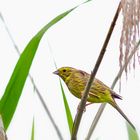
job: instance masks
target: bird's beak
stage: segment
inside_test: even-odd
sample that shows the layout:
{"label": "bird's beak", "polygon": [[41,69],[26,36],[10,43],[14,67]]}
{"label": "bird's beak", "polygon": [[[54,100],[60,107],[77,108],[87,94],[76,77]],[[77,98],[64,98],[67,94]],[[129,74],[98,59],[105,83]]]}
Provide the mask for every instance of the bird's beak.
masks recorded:
{"label": "bird's beak", "polygon": [[55,71],[52,73],[58,75],[59,73],[58,69],[57,71]]}

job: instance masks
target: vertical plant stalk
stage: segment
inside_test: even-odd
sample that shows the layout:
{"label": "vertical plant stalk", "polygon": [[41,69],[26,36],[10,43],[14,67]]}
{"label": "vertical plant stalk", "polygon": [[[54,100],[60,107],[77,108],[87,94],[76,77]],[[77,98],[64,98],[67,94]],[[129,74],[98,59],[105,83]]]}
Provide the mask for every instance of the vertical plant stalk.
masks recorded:
{"label": "vertical plant stalk", "polygon": [[2,14],[3,13],[0,13],[0,17],[4,25],[6,32],[7,30],[8,35],[12,42],[14,47],[20,57],[20,52],[17,45],[16,44],[10,32],[6,23]]}
{"label": "vertical plant stalk", "polygon": [[[32,76],[31,75],[30,73],[29,75],[28,75],[33,86],[35,91],[37,94],[39,98],[41,103],[45,110],[48,115],[48,116],[51,121],[51,122],[53,125],[57,133],[60,140],[64,140],[63,139],[61,132],[60,133],[59,129],[56,124],[47,106],[40,92],[39,93],[39,88],[38,90],[37,86],[34,81]],[[1,13],[0,12],[0,17],[3,22],[3,23],[8,34],[10,39],[11,39],[12,42],[15,49],[19,56],[20,56],[20,52],[18,47],[15,42],[7,26],[3,17]]]}
{"label": "vertical plant stalk", "polygon": [[32,127],[31,136],[31,140],[35,140],[35,122],[33,117]]}
{"label": "vertical plant stalk", "polygon": [[77,139],[77,135],[79,127],[83,113],[87,99],[90,88],[94,80],[96,74],[100,65],[104,55],[109,41],[112,34],[113,30],[115,26],[115,24],[118,18],[119,12],[120,14],[121,6],[121,2],[120,2],[114,17],[110,27],[107,35],[101,50],[99,56],[97,60],[94,68],[88,81],[82,97],[82,98],[78,107],[78,109],[77,113],[75,117],[73,128],[71,140],[75,140]]}
{"label": "vertical plant stalk", "polygon": [[[124,62],[124,64],[120,69],[114,80],[112,84],[111,89],[113,89],[121,76],[123,72],[128,65],[130,61],[138,49],[138,48],[140,44],[140,39],[134,48],[131,52],[131,53],[128,58],[126,62],[125,64]],[[87,135],[86,140],[89,140],[91,136],[94,131],[97,124],[103,112],[106,105],[106,103],[102,103],[94,119]]]}
{"label": "vertical plant stalk", "polygon": [[[44,108],[46,112],[49,117],[49,120],[50,118],[52,125],[53,123],[53,126],[55,129],[60,140],[63,140],[63,138],[54,120],[48,108],[45,103],[45,102],[38,89],[36,86],[34,86],[34,88],[38,96],[38,97],[40,100],[42,104],[42,105]],[[31,79],[32,78],[29,74],[29,76],[32,82],[33,86],[34,85],[36,84],[34,83],[33,79]]]}

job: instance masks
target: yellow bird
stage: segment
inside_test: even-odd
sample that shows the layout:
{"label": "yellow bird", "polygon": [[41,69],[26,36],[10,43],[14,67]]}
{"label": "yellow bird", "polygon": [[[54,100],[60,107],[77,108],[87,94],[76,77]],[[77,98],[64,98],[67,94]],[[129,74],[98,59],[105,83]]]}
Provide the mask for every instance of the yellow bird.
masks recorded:
{"label": "yellow bird", "polygon": [[[88,95],[87,101],[91,103],[108,103],[114,107],[127,121],[133,128],[135,131],[135,128],[131,121],[128,118],[119,107],[116,103],[114,99],[116,98],[118,99],[122,99],[122,97],[114,92],[114,91],[107,86],[102,82],[99,80],[95,78]],[[81,98],[84,91],[86,85],[90,76],[90,74],[89,74],[84,71],[80,70],[70,67],[61,67],[63,68],[59,68],[57,71],[53,72],[55,74],[61,77],[66,84],[71,93],[78,98]]]}

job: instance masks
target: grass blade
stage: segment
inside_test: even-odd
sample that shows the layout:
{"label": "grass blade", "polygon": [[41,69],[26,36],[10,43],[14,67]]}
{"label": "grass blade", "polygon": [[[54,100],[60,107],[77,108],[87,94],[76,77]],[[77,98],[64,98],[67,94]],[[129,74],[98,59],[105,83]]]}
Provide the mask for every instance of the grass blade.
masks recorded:
{"label": "grass blade", "polygon": [[32,140],[34,140],[34,128],[35,130],[34,125],[34,120],[33,118],[32,126],[31,139]]}
{"label": "grass blade", "polygon": [[[73,120],[71,112],[66,98],[63,86],[60,79],[59,79],[61,90],[64,104],[66,114],[67,120],[67,121],[69,128],[70,134],[72,134]],[[50,44],[48,44],[50,50],[51,56],[52,54],[54,64],[56,69],[57,69],[57,65],[53,55],[53,52]]]}
{"label": "grass blade", "polygon": [[12,75],[5,90],[4,94],[1,99],[0,102],[0,113],[2,117],[4,125],[4,128],[7,129],[10,123],[17,106],[18,102],[22,92],[26,79],[28,75],[29,71],[31,65],[35,54],[38,47],[40,41],[45,32],[52,26],[56,23],[63,18],[73,10],[76,8],[73,8],[61,14],[55,18],[40,30],[31,40],[28,44],[23,52],[20,57],[16,65]]}
{"label": "grass blade", "polygon": [[[46,112],[46,113],[50,120],[53,126],[56,131],[59,138],[59,139],[63,139],[61,134],[52,116],[43,98],[37,86],[34,81],[33,76],[32,78],[31,74],[28,75],[31,82],[35,91],[36,92],[41,103]],[[16,44],[8,28],[2,15],[3,14],[0,14],[0,18],[1,18],[4,24],[6,30],[13,44],[16,51],[19,55],[19,57],[21,53],[20,52],[17,45]]]}
{"label": "grass blade", "polygon": [[62,93],[64,104],[67,118],[67,120],[69,128],[70,134],[72,134],[73,121],[70,109],[66,98],[62,84],[60,79],[59,78],[60,82],[60,85]]}
{"label": "grass blade", "polygon": [[128,135],[129,140],[139,140],[139,137],[137,131],[136,131],[126,122],[127,129]]}

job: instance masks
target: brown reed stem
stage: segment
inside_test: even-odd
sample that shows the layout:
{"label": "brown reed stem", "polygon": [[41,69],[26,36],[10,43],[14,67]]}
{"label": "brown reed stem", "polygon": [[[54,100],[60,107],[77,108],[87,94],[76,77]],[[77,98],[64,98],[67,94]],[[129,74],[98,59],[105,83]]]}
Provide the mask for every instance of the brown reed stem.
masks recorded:
{"label": "brown reed stem", "polygon": [[[140,39],[134,48],[131,52],[131,53],[128,58],[126,62],[122,67],[121,69],[120,67],[120,69],[114,80],[112,84],[111,89],[113,89],[121,76],[124,70],[128,65],[128,64],[138,49],[138,48],[140,44]],[[106,105],[106,103],[102,103],[97,113],[96,114],[94,119],[92,123],[86,138],[85,140],[89,140],[91,136],[94,131],[97,124],[103,112]]]}
{"label": "brown reed stem", "polygon": [[76,115],[75,118],[74,122],[73,127],[72,133],[71,140],[75,140],[77,139],[77,135],[79,127],[83,113],[87,99],[90,88],[94,80],[96,74],[100,65],[104,55],[109,41],[111,36],[117,20],[118,18],[118,16],[120,12],[121,7],[121,3],[120,2],[116,12],[110,27],[107,35],[101,50],[95,65],[95,67],[94,67],[90,77],[85,88],[82,98],[78,107],[78,110]]}

